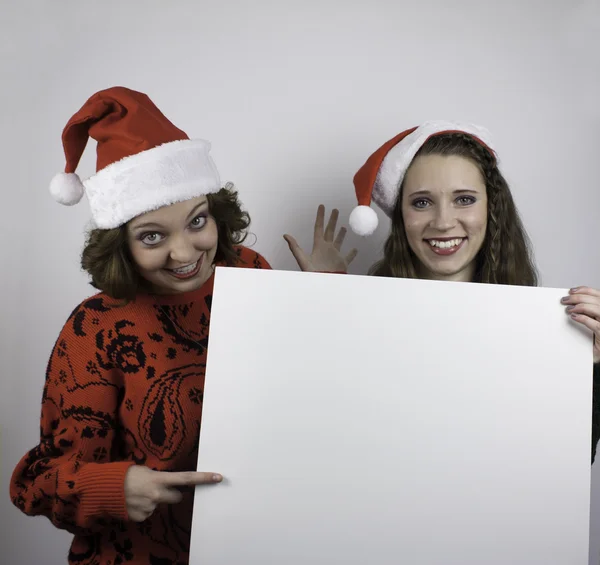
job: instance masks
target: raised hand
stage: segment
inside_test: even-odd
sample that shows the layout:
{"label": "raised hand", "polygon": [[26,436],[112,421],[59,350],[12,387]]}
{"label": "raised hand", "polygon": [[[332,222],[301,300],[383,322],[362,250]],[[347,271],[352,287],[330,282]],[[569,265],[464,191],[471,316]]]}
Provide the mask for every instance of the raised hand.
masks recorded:
{"label": "raised hand", "polygon": [[181,501],[183,496],[178,487],[194,486],[204,484],[214,484],[222,481],[222,476],[214,473],[192,472],[164,472],[154,471],[144,466],[134,465],[127,472],[125,480],[125,494],[127,510],[129,519],[135,522],[142,522],[151,516],[159,504],[175,504]]}
{"label": "raised hand", "polygon": [[357,255],[357,250],[353,249],[344,256],[341,250],[347,231],[343,226],[335,236],[337,221],[340,213],[336,208],[332,211],[326,227],[324,227],[325,208],[321,204],[318,208],[314,229],[313,249],[310,256],[303,250],[291,235],[285,234],[284,237],[301,270],[315,272],[346,272],[350,264]]}
{"label": "raised hand", "polygon": [[593,353],[594,363],[600,363],[600,290],[588,287],[582,286],[570,290],[568,296],[562,298],[562,303],[568,305],[566,310],[573,320],[583,325],[593,332],[594,336],[594,348]]}

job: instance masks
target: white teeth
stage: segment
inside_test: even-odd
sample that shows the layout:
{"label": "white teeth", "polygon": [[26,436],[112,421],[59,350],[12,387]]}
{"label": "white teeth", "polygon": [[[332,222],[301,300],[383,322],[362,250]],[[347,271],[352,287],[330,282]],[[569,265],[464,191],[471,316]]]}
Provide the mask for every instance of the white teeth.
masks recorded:
{"label": "white teeth", "polygon": [[196,263],[177,269],[173,269],[173,272],[179,274],[187,274],[191,272],[196,268],[197,264],[197,261]]}
{"label": "white teeth", "polygon": [[455,239],[446,241],[432,240],[428,240],[429,244],[434,247],[445,249],[451,248],[457,246],[462,242],[463,238],[458,238],[460,239]]}

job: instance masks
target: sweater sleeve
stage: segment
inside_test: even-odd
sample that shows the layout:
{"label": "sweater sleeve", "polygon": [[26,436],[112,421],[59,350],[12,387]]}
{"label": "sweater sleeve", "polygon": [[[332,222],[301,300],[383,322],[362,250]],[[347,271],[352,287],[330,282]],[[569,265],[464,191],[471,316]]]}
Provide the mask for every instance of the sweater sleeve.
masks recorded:
{"label": "sweater sleeve", "polygon": [[114,333],[103,327],[97,310],[102,304],[90,302],[77,308],[65,325],[55,345],[48,363],[42,399],[40,437],[38,445],[24,455],[14,470],[10,485],[11,501],[26,515],[45,515],[57,527],[75,534],[88,534],[103,528],[115,520],[127,520],[124,490],[125,475],[133,461],[113,461],[115,432],[117,428],[117,411],[121,386],[119,379],[120,371],[109,362],[111,342],[107,338]]}
{"label": "sweater sleeve", "polygon": [[593,365],[593,389],[592,412],[592,435],[591,458],[592,465],[594,462],[598,443],[600,439],[600,362]]}

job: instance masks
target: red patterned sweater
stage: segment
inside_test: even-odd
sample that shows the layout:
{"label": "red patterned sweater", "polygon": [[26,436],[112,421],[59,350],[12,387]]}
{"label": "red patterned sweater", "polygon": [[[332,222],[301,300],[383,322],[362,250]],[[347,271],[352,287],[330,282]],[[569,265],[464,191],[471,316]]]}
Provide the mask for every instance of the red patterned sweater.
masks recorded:
{"label": "red patterned sweater", "polygon": [[[199,291],[157,298],[143,294],[126,306],[114,307],[114,301],[102,293],[85,300],[73,311],[62,330],[49,360],[42,400],[40,443],[22,458],[11,477],[10,493],[13,503],[27,515],[45,515],[58,527],[75,534],[68,560],[71,565],[186,565],[188,561],[193,500],[193,490],[186,491],[182,503],[162,506],[145,522],[135,523],[128,520],[124,495],[124,476],[131,465],[138,464],[160,471],[196,470],[211,303],[214,275]],[[239,267],[271,268],[263,257],[244,247],[238,247]]]}

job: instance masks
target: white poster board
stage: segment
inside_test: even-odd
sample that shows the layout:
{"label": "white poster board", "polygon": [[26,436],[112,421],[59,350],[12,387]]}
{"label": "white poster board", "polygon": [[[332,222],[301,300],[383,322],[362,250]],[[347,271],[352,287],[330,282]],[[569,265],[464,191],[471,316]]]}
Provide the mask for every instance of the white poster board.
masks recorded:
{"label": "white poster board", "polygon": [[198,470],[222,472],[225,483],[196,490],[190,565],[588,565],[592,370],[591,337],[570,321],[559,301],[565,290],[274,271],[218,268],[214,291]]}

